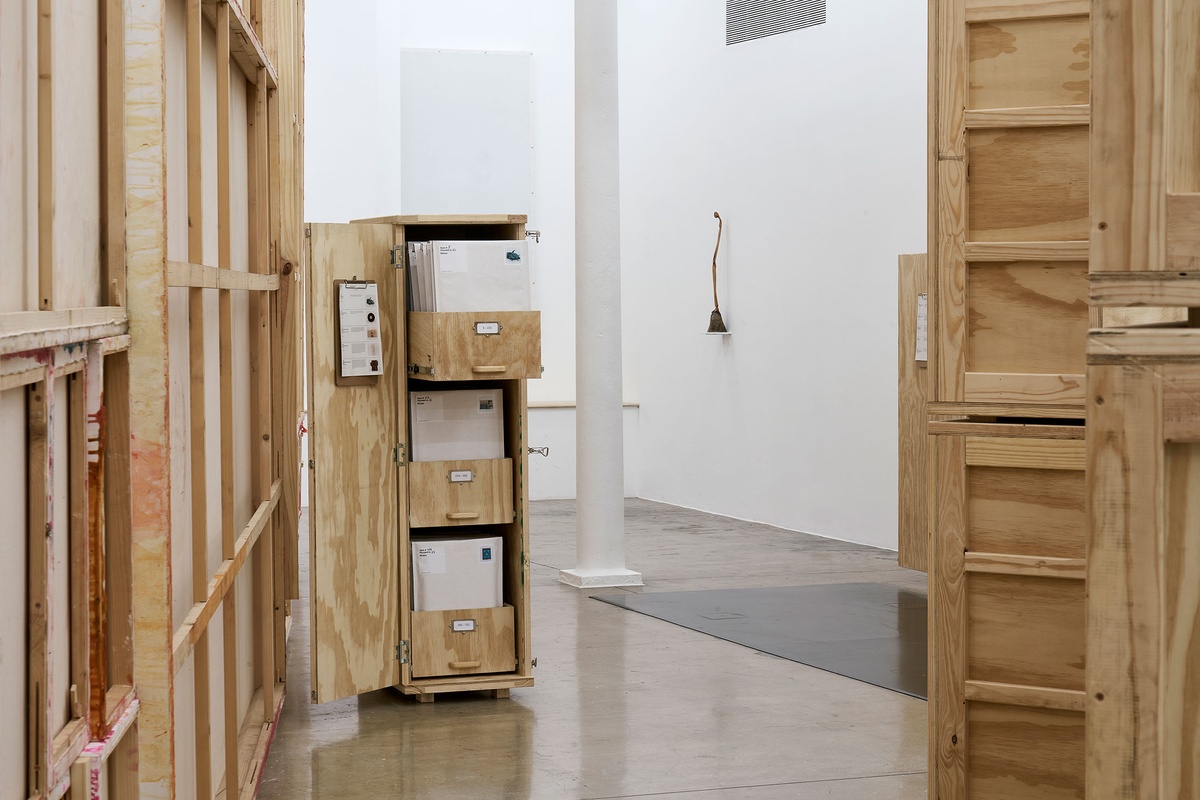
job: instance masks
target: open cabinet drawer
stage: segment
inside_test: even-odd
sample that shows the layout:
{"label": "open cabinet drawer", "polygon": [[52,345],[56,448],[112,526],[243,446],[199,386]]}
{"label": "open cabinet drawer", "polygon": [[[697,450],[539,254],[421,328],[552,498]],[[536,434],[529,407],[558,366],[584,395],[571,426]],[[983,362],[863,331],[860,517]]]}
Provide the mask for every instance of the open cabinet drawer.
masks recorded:
{"label": "open cabinet drawer", "polygon": [[440,676],[511,672],[516,669],[514,610],[510,604],[495,608],[412,612],[411,672],[414,678]]}
{"label": "open cabinet drawer", "polygon": [[413,312],[408,314],[408,356],[409,370],[415,378],[438,381],[497,379],[539,379],[542,373],[540,327],[540,311],[510,311],[506,312]]}
{"label": "open cabinet drawer", "polygon": [[513,519],[513,463],[511,459],[487,459],[481,460],[413,462],[409,466],[409,492],[412,499],[409,511],[410,526],[414,528],[511,523]]}

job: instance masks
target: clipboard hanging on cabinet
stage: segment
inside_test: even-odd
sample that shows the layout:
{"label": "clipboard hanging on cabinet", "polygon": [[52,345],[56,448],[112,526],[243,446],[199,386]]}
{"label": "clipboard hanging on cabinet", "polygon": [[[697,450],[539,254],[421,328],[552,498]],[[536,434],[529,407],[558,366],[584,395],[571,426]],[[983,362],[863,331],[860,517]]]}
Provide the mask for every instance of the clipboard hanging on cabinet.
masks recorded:
{"label": "clipboard hanging on cabinet", "polygon": [[334,385],[341,386],[376,385],[383,371],[382,314],[379,304],[378,286],[375,281],[334,280],[336,298],[335,351],[339,356]]}

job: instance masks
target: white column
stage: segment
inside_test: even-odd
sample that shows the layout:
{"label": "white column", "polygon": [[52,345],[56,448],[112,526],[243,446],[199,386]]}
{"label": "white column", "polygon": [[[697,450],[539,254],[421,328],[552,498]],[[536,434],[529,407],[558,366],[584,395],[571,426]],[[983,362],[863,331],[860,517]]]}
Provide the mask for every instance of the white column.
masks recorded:
{"label": "white column", "polygon": [[577,505],[577,559],[575,569],[561,571],[559,581],[583,588],[642,584],[641,575],[625,567],[624,539],[621,316],[620,287],[620,236],[617,37],[617,0],[575,0],[576,285]]}

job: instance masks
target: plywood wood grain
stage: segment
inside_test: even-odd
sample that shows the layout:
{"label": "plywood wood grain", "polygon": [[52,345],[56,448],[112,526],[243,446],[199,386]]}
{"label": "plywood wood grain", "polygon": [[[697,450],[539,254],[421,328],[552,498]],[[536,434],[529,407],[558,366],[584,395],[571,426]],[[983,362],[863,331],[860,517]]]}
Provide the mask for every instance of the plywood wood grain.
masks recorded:
{"label": "plywood wood grain", "polygon": [[976,466],[968,468],[967,479],[969,530],[967,545],[970,551],[1070,558],[1084,558],[1086,541],[1085,483],[1083,470],[1012,469],[1008,468]]}
{"label": "plywood wood grain", "polygon": [[[0,617],[0,651],[18,655],[0,660],[0,703],[7,709],[23,709],[26,703],[27,659],[20,654],[27,653],[27,577],[28,541],[25,535],[4,536],[0,544],[0,601],[8,611]],[[0,447],[5,453],[23,454],[19,457],[0,460],[0,501],[5,509],[10,530],[21,533],[28,530],[26,484],[27,479],[26,402],[26,389],[20,388],[0,392]],[[28,797],[26,753],[28,726],[21,724],[0,725],[0,794],[16,797]]]}
{"label": "plywood wood grain", "polygon": [[1089,140],[1087,126],[1071,127],[1027,128],[1004,130],[976,130],[969,133],[970,161],[969,238],[974,241],[1033,241],[1086,239],[1089,231]]}
{"label": "plywood wood grain", "polygon": [[969,264],[967,315],[969,321],[968,370],[975,372],[1069,374],[1083,374],[1086,364],[1085,348],[1088,325],[1088,287],[1086,262],[1031,262]]}
{"label": "plywood wood grain", "polygon": [[[514,631],[514,613],[511,604],[499,608],[412,612],[412,649],[413,657],[412,672],[415,677],[421,677],[510,672],[515,668]],[[476,630],[468,632],[457,632],[452,628],[455,620],[471,620]]]}
{"label": "plywood wood grain", "polygon": [[969,26],[969,54],[970,64],[968,109],[995,109],[1058,106],[1089,103],[1090,90],[1090,28],[1088,16],[1063,17],[1063,18],[982,22]]}
{"label": "plywood wood grain", "polygon": [[[513,520],[513,459],[495,459],[490,460],[426,462],[412,462],[408,465],[409,491],[416,500],[409,508],[410,527],[432,527],[492,524],[510,524]],[[455,472],[471,472],[470,481],[451,481],[451,474]]]}
{"label": "plywood wood grain", "polygon": [[37,133],[36,94],[37,73],[36,52],[36,9],[29,3],[9,0],[0,4],[0,117],[7,121],[0,131],[0,262],[7,266],[0,271],[0,312],[25,311],[38,309],[36,249],[36,194],[27,189],[36,179],[36,173],[30,174],[30,164],[36,164]]}
{"label": "plywood wood grain", "polygon": [[974,573],[968,579],[968,678],[976,680],[1080,690],[1084,689],[1084,675],[1086,619],[1084,585],[1080,580]]}
{"label": "plywood wood grain", "polygon": [[[381,309],[394,307],[390,260],[392,233],[391,226],[312,224],[309,289],[310,371],[310,452],[313,478],[310,512],[312,603],[312,683],[317,703],[399,683],[398,661],[394,656],[399,634],[397,469],[392,462],[392,447],[398,440],[396,382],[385,379],[372,386],[338,387],[333,383],[338,356],[333,350],[335,311],[334,280],[356,277],[378,281]],[[384,352],[384,375],[395,375],[401,361],[392,347]],[[382,317],[381,341],[393,342],[395,319],[391,314]]]}
{"label": "plywood wood grain", "polygon": [[983,703],[970,703],[969,722],[972,733],[972,756],[970,764],[969,797],[991,800],[1079,800],[1084,797],[1083,757],[1084,749],[1084,716],[1076,712],[1022,708],[1014,706]]}
{"label": "plywood wood grain", "polygon": [[[455,313],[412,313],[408,315],[408,363],[422,369],[413,377],[434,380],[536,379],[541,377],[541,344],[540,311],[525,312]],[[482,335],[476,331],[476,324],[487,326],[494,324],[500,327],[497,334]]]}

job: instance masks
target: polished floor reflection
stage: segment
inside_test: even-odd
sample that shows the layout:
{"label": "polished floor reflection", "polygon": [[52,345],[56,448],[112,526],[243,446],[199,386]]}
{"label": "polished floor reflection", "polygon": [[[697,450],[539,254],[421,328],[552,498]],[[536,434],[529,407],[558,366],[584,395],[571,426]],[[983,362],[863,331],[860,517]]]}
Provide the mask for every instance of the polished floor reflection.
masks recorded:
{"label": "polished floor reflection", "polygon": [[[926,797],[926,703],[602,603],[557,582],[558,569],[574,565],[574,503],[569,501],[535,502],[531,516],[533,575],[533,637],[537,685],[501,700],[476,695],[442,696],[433,704],[416,704],[388,690],[320,706],[309,705],[307,608],[299,602],[288,648],[288,695],[258,796],[265,799],[342,798],[493,798],[711,800],[742,799],[915,800]],[[875,581],[922,592],[925,576],[896,567],[895,554],[633,499],[626,506],[628,564],[645,575],[647,592]]]}

